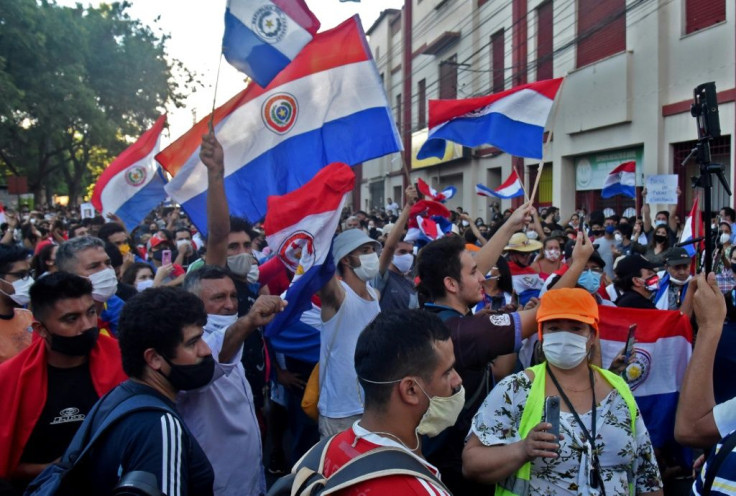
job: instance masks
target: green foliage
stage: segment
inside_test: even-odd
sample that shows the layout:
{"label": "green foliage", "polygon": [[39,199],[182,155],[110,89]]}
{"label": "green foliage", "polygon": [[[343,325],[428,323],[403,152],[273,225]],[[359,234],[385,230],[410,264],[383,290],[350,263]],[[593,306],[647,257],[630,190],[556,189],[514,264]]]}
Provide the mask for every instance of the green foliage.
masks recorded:
{"label": "green foliage", "polygon": [[47,193],[68,192],[72,198],[85,193],[86,186],[94,181],[106,164],[129,144],[130,137],[138,137],[170,105],[181,106],[186,95],[175,79],[184,79],[187,86],[195,86],[194,77],[177,60],[171,61],[166,54],[166,36],[161,36],[127,14],[128,3],[103,4],[96,8],[62,7],[44,0],[0,0],[0,138],[0,173],[28,176],[29,188],[38,196],[43,188]]}

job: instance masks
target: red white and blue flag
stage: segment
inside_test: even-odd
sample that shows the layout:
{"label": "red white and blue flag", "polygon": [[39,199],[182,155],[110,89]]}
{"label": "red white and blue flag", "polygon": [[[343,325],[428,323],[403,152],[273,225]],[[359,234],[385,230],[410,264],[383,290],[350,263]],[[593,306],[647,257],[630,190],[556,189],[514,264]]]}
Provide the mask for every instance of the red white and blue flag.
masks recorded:
{"label": "red white and blue flag", "polygon": [[433,188],[428,185],[423,179],[419,178],[417,180],[417,187],[420,193],[425,196],[429,197],[432,201],[436,201],[442,203],[455,196],[457,189],[453,186],[449,186],[439,192]]}
{"label": "red white and blue flag", "polygon": [[558,78],[523,85],[489,96],[458,100],[429,100],[429,136],[418,152],[417,158],[442,157],[445,151],[445,140],[472,147],[487,144],[492,145],[511,155],[541,159],[543,155],[543,138],[545,126],[556,95],[564,78]]}
{"label": "red white and blue flag", "polygon": [[[284,194],[305,185],[323,167],[336,161],[352,165],[401,150],[401,142],[377,71],[357,15],[331,30],[317,34],[290,65],[276,77],[266,89],[253,84],[214,112],[215,132],[225,152],[225,189],[231,213],[257,222],[266,215],[267,196]],[[208,132],[209,115],[156,157],[173,178],[166,188],[169,195],[183,207],[200,231],[206,231],[207,172],[198,157],[201,136]]]}
{"label": "red white and blue flag", "polygon": [[623,313],[617,307],[599,306],[601,351],[603,368],[608,368],[615,357],[624,347],[630,325],[634,323],[638,324],[635,335],[636,343],[632,360],[625,370],[624,375],[635,397],[655,448],[661,447],[674,440],[674,422],[681,383],[692,352],[692,328],[688,317],[678,311],[637,309],[628,308]]}
{"label": "red white and blue flag", "polygon": [[481,184],[476,184],[476,193],[481,196],[491,197],[495,197],[503,199],[508,199],[520,196],[523,196],[524,192],[523,186],[519,177],[515,169],[512,169],[512,172],[505,182],[495,189],[495,190]]}
{"label": "red white and blue flag", "polygon": [[636,197],[635,187],[636,161],[629,161],[621,164],[612,170],[607,177],[601,193],[602,198],[609,198],[616,195],[623,195],[632,198]]}
{"label": "red white and blue flag", "polygon": [[237,69],[251,77],[260,87],[266,87],[298,54],[313,38],[319,29],[320,22],[309,9],[303,0],[228,0],[225,16],[225,27],[222,50],[227,61]]}
{"label": "red white and blue flag", "polygon": [[[698,196],[695,196],[692,208],[686,219],[680,239],[680,243],[686,242],[696,238],[704,236],[704,227],[702,223],[699,208]],[[691,257],[695,256],[697,251],[696,243],[690,243],[682,246]]]}
{"label": "red white and blue flag", "polygon": [[334,273],[335,267],[331,254],[331,243],[339,222],[346,196],[354,188],[355,176],[348,164],[334,163],[320,170],[311,181],[300,188],[282,196],[271,196],[268,200],[268,211],[264,224],[267,242],[275,251],[280,260],[295,274],[285,298],[289,303],[285,310],[277,315],[265,331],[267,336],[278,334],[281,329],[298,320],[300,315],[311,307],[311,297],[328,282]]}
{"label": "red white and blue flag", "polygon": [[140,136],[136,142],[121,153],[103,172],[95,185],[91,201],[94,207],[103,214],[113,213],[120,217],[130,231],[137,226],[152,209],[166,199],[165,186],[166,182],[162,170],[154,158],[159,149],[160,136],[166,122],[166,116],[162,115],[155,123],[153,127]]}
{"label": "red white and blue flag", "polygon": [[430,200],[420,200],[412,206],[407,224],[407,233],[404,238],[404,241],[412,243],[419,248],[430,242],[443,237],[452,230],[451,215],[449,210],[442,204],[438,202]]}

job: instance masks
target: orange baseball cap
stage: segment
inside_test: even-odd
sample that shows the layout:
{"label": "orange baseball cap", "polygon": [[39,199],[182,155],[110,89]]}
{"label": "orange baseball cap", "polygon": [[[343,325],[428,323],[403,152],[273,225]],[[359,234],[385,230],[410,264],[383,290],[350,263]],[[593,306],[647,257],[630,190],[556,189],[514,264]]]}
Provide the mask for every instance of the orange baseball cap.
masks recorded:
{"label": "orange baseball cap", "polygon": [[550,320],[567,319],[589,324],[598,332],[599,315],[597,302],[589,292],[580,288],[562,288],[558,289],[553,289],[547,292],[541,297],[540,304],[537,311],[538,333],[539,339],[542,340],[542,323]]}

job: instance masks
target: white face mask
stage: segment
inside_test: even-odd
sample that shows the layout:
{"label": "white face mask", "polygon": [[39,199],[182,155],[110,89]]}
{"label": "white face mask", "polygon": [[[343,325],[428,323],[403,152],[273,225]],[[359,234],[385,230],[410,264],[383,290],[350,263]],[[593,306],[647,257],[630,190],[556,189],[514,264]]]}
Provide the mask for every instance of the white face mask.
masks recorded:
{"label": "white face mask", "polygon": [[93,288],[92,294],[94,301],[101,302],[105,302],[116,293],[118,282],[113,268],[109,267],[90,275],[88,279],[92,282]]}
{"label": "white face mask", "polygon": [[542,346],[545,357],[549,363],[561,369],[566,370],[572,369],[581,363],[587,357],[587,347],[588,337],[567,331],[557,331],[559,332],[548,333],[543,336]]}
{"label": "white face mask", "polygon": [[535,231],[527,231],[526,234],[528,239],[532,240],[536,240],[538,237],[538,233]]}
{"label": "white face mask", "polygon": [[251,265],[249,270],[247,274],[247,281],[252,284],[257,283],[259,279],[259,266],[255,263],[251,262]]}
{"label": "white face mask", "polygon": [[727,233],[722,233],[719,238],[720,244],[726,244],[730,243],[731,235]]}
{"label": "white face mask", "polygon": [[146,289],[153,287],[153,283],[154,283],[153,279],[147,279],[149,280],[138,281],[140,282],[136,283],[136,288],[138,292],[142,292]]}
{"label": "white face mask", "polygon": [[469,222],[466,220],[462,220],[461,222],[462,226],[467,227],[469,226]]}
{"label": "white face mask", "polygon": [[379,256],[375,253],[371,253],[367,254],[363,254],[359,256],[360,266],[353,269],[357,277],[363,281],[368,281],[376,277],[379,271]]}
{"label": "white face mask", "polygon": [[618,242],[622,242],[623,238],[622,234],[620,233],[615,233],[614,236],[615,241]]}
{"label": "white face mask", "polygon": [[3,279],[0,279],[1,280],[13,286],[14,293],[11,294],[4,293],[16,303],[21,306],[26,306],[30,301],[30,297],[29,292],[30,288],[35,282],[33,278],[29,276],[25,279],[19,279],[11,283]]}
{"label": "white face mask", "polygon": [[227,257],[227,265],[230,270],[234,274],[240,277],[244,277],[247,276],[251,268],[251,254],[244,252],[239,254],[230,256]]}
{"label": "white face mask", "polygon": [[189,245],[190,245],[190,241],[186,239],[181,239],[176,241],[177,249],[180,250]]}
{"label": "white face mask", "polygon": [[544,251],[545,257],[547,260],[555,262],[555,261],[559,260],[560,256],[560,252],[561,251],[552,249],[553,250],[546,250]]}
{"label": "white face mask", "polygon": [[420,435],[426,435],[430,437],[434,437],[438,435],[447,428],[454,425],[465,403],[465,391],[462,385],[459,391],[452,395],[447,397],[436,396],[430,397],[418,383],[416,383],[429,400],[429,406],[419,423],[416,429],[416,433]]}
{"label": "white face mask", "polygon": [[404,274],[408,273],[411,269],[414,262],[414,256],[409,253],[405,253],[407,254],[394,255],[392,261],[392,262],[401,273]]}
{"label": "white face mask", "polygon": [[688,283],[692,278],[692,276],[688,276],[685,280],[681,280],[670,276],[670,283],[676,286],[682,286]]}
{"label": "white face mask", "polygon": [[205,327],[207,330],[212,332],[219,331],[224,331],[232,325],[238,320],[238,316],[236,312],[236,314],[229,315],[207,314],[207,321]]}
{"label": "white face mask", "polygon": [[655,226],[659,226],[666,225],[668,221],[660,219],[655,221]]}

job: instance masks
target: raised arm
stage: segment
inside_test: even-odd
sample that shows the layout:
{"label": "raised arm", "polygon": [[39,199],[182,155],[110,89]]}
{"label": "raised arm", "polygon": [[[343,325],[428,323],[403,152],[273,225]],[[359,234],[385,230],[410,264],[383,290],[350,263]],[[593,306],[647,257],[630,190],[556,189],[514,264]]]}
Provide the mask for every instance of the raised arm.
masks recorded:
{"label": "raised arm", "polygon": [[405,191],[405,206],[402,210],[400,215],[394,225],[385,242],[379,261],[379,273],[382,277],[389,268],[393,258],[394,251],[404,232],[406,224],[408,220],[411,208],[417,200],[417,193],[414,185],[409,185]]}
{"label": "raised arm", "polygon": [[219,362],[224,363],[229,363],[243,346],[244,342],[254,330],[271,322],[277,313],[283,310],[288,303],[277,296],[259,296],[256,300],[247,314],[239,319],[226,330],[222,346],[219,355]]}
{"label": "raised arm", "polygon": [[713,381],[713,368],[715,355],[721,335],[726,314],[726,306],[724,298],[717,285],[714,273],[709,273],[707,279],[701,274],[690,283],[694,292],[694,310],[699,327],[698,335],[692,357],[687,367],[680,392],[675,427],[675,437],[679,443],[691,446],[704,447],[715,444],[721,437],[712,410],[716,406]]}
{"label": "raised arm", "polygon": [[502,254],[503,250],[511,236],[523,226],[527,222],[531,221],[531,212],[533,209],[531,202],[527,202],[517,209],[496,232],[488,242],[476,254],[477,270],[482,274],[486,274]]}
{"label": "raised arm", "polygon": [[[677,234],[678,228],[677,223],[675,218],[678,204],[672,204],[669,208],[668,224],[671,231],[675,234]],[[679,202],[681,195],[681,190],[678,185],[676,193],[679,204]]]}
{"label": "raised arm", "polygon": [[475,223],[472,219],[466,212],[460,215],[462,219],[467,221],[471,230],[473,234],[480,242],[482,247],[486,245],[488,241],[483,237]]}
{"label": "raised arm", "polygon": [[208,174],[207,205],[208,232],[207,239],[207,264],[225,267],[227,259],[227,244],[229,232],[229,209],[225,193],[224,182],[224,155],[222,147],[215,137],[213,130],[203,136],[200,151],[200,159],[207,168]]}
{"label": "raised arm", "polygon": [[647,189],[643,187],[642,192],[642,201],[641,214],[643,222],[644,234],[649,235],[648,233],[652,230],[651,209],[649,205],[646,200],[647,194]]}
{"label": "raised arm", "polygon": [[587,263],[595,249],[586,232],[580,231],[577,234],[576,244],[573,249],[572,256],[572,262],[568,264],[569,268],[554,285],[554,289],[565,288],[574,288],[580,276],[585,269]]}

